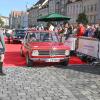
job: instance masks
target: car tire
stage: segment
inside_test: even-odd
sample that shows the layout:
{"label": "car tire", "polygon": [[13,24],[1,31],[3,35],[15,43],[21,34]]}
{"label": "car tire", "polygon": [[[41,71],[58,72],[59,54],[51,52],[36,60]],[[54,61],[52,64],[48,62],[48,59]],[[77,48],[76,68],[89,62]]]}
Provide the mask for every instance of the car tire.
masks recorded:
{"label": "car tire", "polygon": [[33,65],[32,59],[31,61],[28,54],[26,56],[26,61],[27,67],[32,67]]}
{"label": "car tire", "polygon": [[62,60],[61,65],[66,66],[68,66],[69,62],[69,59],[67,59],[63,61]]}
{"label": "car tire", "polygon": [[7,38],[7,41],[9,45],[10,43],[10,38]]}
{"label": "car tire", "polygon": [[20,52],[21,57],[24,57],[24,53],[23,52],[22,47],[21,45]]}
{"label": "car tire", "polygon": [[12,40],[12,44],[15,44],[15,40]]}

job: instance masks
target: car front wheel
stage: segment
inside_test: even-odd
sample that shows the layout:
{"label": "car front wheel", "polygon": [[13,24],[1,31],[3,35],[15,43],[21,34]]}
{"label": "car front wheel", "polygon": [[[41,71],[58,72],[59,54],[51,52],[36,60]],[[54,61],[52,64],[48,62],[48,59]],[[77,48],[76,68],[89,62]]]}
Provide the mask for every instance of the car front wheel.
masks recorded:
{"label": "car front wheel", "polygon": [[26,63],[28,67],[32,67],[33,65],[32,59],[31,61],[28,54],[26,56]]}
{"label": "car front wheel", "polygon": [[69,62],[69,59],[67,59],[63,61],[62,60],[61,65],[66,66],[68,66]]}

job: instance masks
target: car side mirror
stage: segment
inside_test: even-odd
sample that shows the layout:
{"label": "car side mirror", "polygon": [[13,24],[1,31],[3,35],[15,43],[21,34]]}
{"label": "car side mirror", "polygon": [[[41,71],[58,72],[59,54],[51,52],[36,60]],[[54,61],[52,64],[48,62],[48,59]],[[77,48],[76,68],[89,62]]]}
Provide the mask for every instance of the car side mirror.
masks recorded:
{"label": "car side mirror", "polygon": [[21,43],[22,45],[24,42],[24,40],[22,40]]}

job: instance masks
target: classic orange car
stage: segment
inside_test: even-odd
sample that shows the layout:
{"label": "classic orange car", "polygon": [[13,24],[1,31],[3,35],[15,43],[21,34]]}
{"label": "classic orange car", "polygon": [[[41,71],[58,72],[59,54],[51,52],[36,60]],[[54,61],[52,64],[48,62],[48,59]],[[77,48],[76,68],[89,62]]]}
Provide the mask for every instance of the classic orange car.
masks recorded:
{"label": "classic orange car", "polygon": [[54,62],[64,65],[68,65],[70,52],[70,48],[67,46],[66,46],[62,43],[60,41],[58,34],[56,32],[44,31],[27,31],[27,32],[21,46],[20,51],[21,56],[24,56],[26,59],[27,66],[33,66],[34,62],[43,62],[47,63]]}

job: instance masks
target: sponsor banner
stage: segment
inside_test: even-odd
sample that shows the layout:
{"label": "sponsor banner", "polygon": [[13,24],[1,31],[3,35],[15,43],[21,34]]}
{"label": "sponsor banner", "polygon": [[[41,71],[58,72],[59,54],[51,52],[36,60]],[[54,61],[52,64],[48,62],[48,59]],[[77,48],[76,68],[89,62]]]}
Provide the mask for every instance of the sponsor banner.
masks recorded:
{"label": "sponsor banner", "polygon": [[79,38],[78,47],[77,52],[79,52],[90,56],[98,58],[98,53],[99,55],[98,50],[98,43],[100,42],[95,40],[83,38]]}
{"label": "sponsor banner", "polygon": [[64,44],[67,46],[68,46],[72,49],[70,50],[75,50],[76,44],[76,42],[77,38],[70,37],[66,40],[65,40]]}

